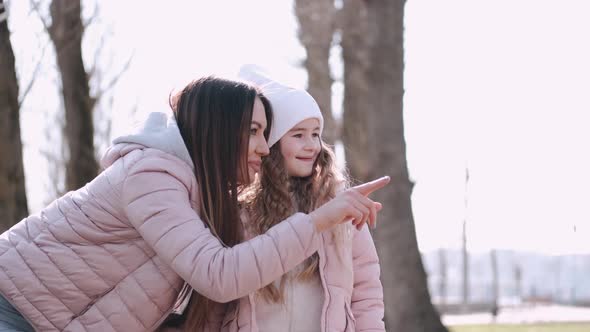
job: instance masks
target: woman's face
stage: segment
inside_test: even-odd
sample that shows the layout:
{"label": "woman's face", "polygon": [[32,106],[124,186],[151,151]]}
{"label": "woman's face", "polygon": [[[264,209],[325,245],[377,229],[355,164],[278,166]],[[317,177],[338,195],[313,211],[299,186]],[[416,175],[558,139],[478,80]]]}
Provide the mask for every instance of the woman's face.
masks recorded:
{"label": "woman's face", "polygon": [[260,172],[261,162],[262,162],[261,158],[269,154],[269,148],[264,133],[267,126],[267,121],[263,104],[261,100],[257,97],[254,103],[252,119],[250,126],[247,161],[248,169],[248,179],[241,179],[240,183],[248,184],[254,181],[256,173]]}
{"label": "woman's face", "polygon": [[306,177],[311,175],[316,160],[321,150],[320,133],[319,123],[318,119],[310,118],[299,123],[288,132],[281,138],[279,143],[286,170],[289,176],[296,177]]}

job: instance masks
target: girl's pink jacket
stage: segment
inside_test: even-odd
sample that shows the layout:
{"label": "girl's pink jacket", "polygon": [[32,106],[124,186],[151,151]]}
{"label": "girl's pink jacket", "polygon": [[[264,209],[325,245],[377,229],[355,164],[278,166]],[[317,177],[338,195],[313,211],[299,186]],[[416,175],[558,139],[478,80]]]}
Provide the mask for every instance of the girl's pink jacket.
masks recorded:
{"label": "girl's pink jacket", "polygon": [[[319,264],[320,278],[324,293],[324,301],[321,316],[320,327],[322,332],[351,331],[385,331],[383,319],[384,315],[383,289],[380,280],[380,268],[375,246],[370,233],[366,224],[359,232],[350,224],[340,225],[344,231],[344,236],[340,240],[330,232],[322,233],[318,254],[320,259]],[[251,332],[258,331],[257,320],[265,318],[256,315],[254,293],[240,299],[237,304],[229,307],[222,324],[222,331],[239,332]]]}

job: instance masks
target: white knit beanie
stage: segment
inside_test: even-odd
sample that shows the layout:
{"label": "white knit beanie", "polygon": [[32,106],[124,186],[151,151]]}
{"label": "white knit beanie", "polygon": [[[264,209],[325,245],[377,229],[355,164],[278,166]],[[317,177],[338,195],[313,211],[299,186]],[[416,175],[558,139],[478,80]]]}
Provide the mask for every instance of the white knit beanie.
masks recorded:
{"label": "white knit beanie", "polygon": [[323,118],[319,106],[310,94],[306,91],[302,89],[296,89],[282,84],[270,78],[266,71],[257,65],[249,64],[241,66],[238,76],[241,80],[253,83],[259,87],[270,102],[273,112],[273,120],[268,142],[270,148],[277,142],[290,130],[301,121],[311,118],[315,118],[319,120],[320,128],[320,137],[323,130]]}

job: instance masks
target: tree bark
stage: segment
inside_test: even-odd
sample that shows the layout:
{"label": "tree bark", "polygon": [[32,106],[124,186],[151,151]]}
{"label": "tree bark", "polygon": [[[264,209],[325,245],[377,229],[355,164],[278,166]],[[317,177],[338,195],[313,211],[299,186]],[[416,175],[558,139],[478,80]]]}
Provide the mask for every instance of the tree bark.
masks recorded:
{"label": "tree bark", "polygon": [[[366,136],[368,144],[363,148],[367,152],[369,165],[365,171],[369,179],[384,175],[390,175],[392,179],[390,186],[373,194],[374,199],[383,203],[384,207],[379,216],[380,223],[374,236],[382,267],[382,280],[384,287],[386,328],[391,331],[422,332],[447,331],[432,304],[427,284],[426,275],[418,248],[411,202],[411,196],[413,185],[409,178],[406,155],[403,120],[403,100],[404,88],[403,79],[404,63],[403,38],[405,0],[392,0],[388,1],[361,1],[366,8],[366,17],[367,29],[365,37],[369,47],[367,67],[367,98],[363,100],[363,114],[367,122],[367,128],[356,137]],[[349,161],[355,159],[355,155],[350,155]]]}
{"label": "tree bark", "polygon": [[10,34],[4,5],[4,1],[0,0],[0,74],[0,120],[0,232],[3,232],[28,215],[28,211],[25,184],[20,125],[19,102],[19,90],[16,72],[14,54],[10,39]]}
{"label": "tree bark", "polygon": [[338,126],[332,114],[331,100],[332,96],[331,90],[333,81],[330,72],[329,58],[334,31],[335,9],[333,0],[295,0],[295,11],[299,24],[299,38],[306,51],[307,56],[304,62],[308,75],[308,91],[314,98],[317,102],[324,118],[324,122],[323,139],[330,144],[334,144],[339,135],[338,131]]}
{"label": "tree bark", "polygon": [[346,156],[346,163],[350,176],[354,180],[361,182],[368,180],[369,176],[370,162],[369,151],[370,143],[368,134],[369,129],[367,108],[369,95],[367,78],[369,63],[369,42],[367,38],[368,26],[366,6],[359,0],[344,0],[343,7],[338,23],[342,37],[341,43],[344,68],[344,84],[345,88],[343,106],[342,139]]}
{"label": "tree bark", "polygon": [[90,95],[88,77],[84,67],[82,56],[82,39],[84,28],[81,18],[81,7],[80,0],[53,0],[50,6],[52,21],[49,33],[56,50],[57,61],[62,80],[62,88],[66,117],[66,137],[69,155],[66,164],[66,190],[74,190],[83,186],[98,174],[98,166],[94,152],[94,133],[92,113],[94,100]]}

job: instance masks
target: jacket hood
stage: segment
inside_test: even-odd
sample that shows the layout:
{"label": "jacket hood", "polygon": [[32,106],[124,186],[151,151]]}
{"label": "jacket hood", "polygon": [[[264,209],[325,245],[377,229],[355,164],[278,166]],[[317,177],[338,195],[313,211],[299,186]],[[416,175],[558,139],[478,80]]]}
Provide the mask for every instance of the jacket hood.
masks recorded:
{"label": "jacket hood", "polygon": [[118,137],[113,140],[112,145],[105,153],[101,160],[101,165],[104,169],[108,167],[121,157],[137,149],[152,148],[157,149],[175,156],[187,163],[194,169],[193,163],[187,148],[181,135],[174,116],[161,112],[151,112],[145,120],[139,123],[129,134]]}

